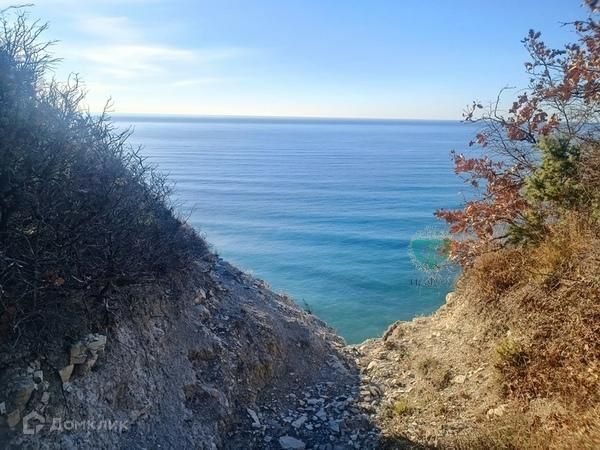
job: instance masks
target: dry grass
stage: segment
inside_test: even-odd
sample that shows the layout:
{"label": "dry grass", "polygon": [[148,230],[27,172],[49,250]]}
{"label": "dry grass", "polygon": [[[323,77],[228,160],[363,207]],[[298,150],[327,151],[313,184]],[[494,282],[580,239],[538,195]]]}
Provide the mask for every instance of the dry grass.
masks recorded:
{"label": "dry grass", "polygon": [[432,357],[427,357],[417,361],[417,371],[437,389],[445,389],[449,384],[452,376],[449,369],[437,359]]}
{"label": "dry grass", "polygon": [[[527,353],[525,352],[522,343],[509,336],[500,341],[494,350],[495,354],[495,366],[501,371],[507,372],[508,371],[524,371],[529,361]],[[519,375],[515,373],[513,376],[505,378],[515,378]]]}
{"label": "dry grass", "polygon": [[594,450],[600,448],[600,411],[594,410],[595,417],[583,417],[578,419],[578,424],[561,424],[556,421],[548,420],[542,423],[539,416],[533,419],[523,414],[515,414],[499,420],[488,422],[464,435],[450,441],[442,442],[440,447],[464,450],[499,449],[513,450],[530,449],[553,449]]}
{"label": "dry grass", "polygon": [[[480,429],[471,442],[461,442],[468,448],[600,448],[600,415],[596,405],[600,404],[600,229],[593,221],[573,215],[554,225],[546,240],[534,247],[504,251],[484,256],[466,276],[461,285],[464,295],[476,302],[489,320],[488,326],[494,327],[506,336],[498,339],[493,356],[503,393],[508,400],[518,401],[522,411],[512,415],[512,420],[499,428],[496,423],[493,430]],[[531,406],[537,402],[553,404],[552,413],[542,417]],[[549,443],[548,436],[553,436],[557,443]]]}
{"label": "dry grass", "polygon": [[477,263],[468,273],[466,283],[473,286],[477,286],[479,293],[479,298],[486,300],[496,300],[507,291],[523,281],[523,269],[524,265],[522,251],[504,249],[493,253],[488,253],[483,255],[478,259]]}

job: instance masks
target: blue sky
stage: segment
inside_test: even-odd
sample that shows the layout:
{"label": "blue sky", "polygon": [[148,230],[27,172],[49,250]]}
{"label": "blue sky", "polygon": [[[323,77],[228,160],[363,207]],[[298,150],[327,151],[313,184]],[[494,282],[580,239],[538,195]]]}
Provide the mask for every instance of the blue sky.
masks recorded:
{"label": "blue sky", "polygon": [[[559,23],[583,17],[586,13],[579,0],[454,0],[450,1],[382,0],[196,0],[39,0],[30,14],[51,23],[46,38],[59,40],[53,51],[64,60],[55,72],[62,79],[70,72],[78,72],[87,84],[89,109],[99,110],[109,96],[113,99],[115,112],[182,114],[459,119],[464,106],[473,99],[491,100],[504,85],[523,86],[528,80],[522,69],[526,55],[520,40],[530,28],[539,29],[550,43],[560,44],[573,39],[573,34]],[[0,0],[0,5],[15,3]]]}

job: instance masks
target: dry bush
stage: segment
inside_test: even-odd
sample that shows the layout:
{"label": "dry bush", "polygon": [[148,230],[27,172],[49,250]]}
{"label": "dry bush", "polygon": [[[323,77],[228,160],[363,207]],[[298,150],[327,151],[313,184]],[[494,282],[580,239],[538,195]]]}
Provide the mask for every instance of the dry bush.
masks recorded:
{"label": "dry bush", "polygon": [[536,289],[533,284],[530,288],[529,297],[519,309],[527,319],[516,323],[530,338],[529,348],[525,350],[530,356],[526,372],[521,381],[521,389],[515,393],[528,397],[559,397],[579,405],[592,405],[600,401],[600,306],[600,243],[598,228],[585,217],[571,216],[568,220],[556,225],[547,240],[533,251],[531,257],[531,269],[539,274],[543,274],[542,289]]}
{"label": "dry bush", "polygon": [[548,236],[538,245],[526,249],[527,263],[525,269],[530,275],[530,280],[549,289],[559,284],[562,280],[569,281],[570,277],[577,276],[576,271],[583,261],[587,252],[594,244],[594,225],[586,216],[576,213],[566,213],[562,220],[551,227]]}
{"label": "dry bush", "polygon": [[594,450],[600,447],[600,409],[596,408],[577,416],[575,421],[569,422],[569,415],[561,406],[551,402],[544,402],[541,410],[529,411],[528,416],[520,411],[511,411],[503,416],[488,420],[456,438],[443,442],[442,448],[447,448],[468,450],[495,449],[517,450],[526,449],[561,449]]}
{"label": "dry bush", "polygon": [[499,370],[505,370],[505,368],[512,369],[523,370],[526,366],[528,362],[528,357],[523,348],[523,345],[517,340],[511,337],[506,337],[500,341],[494,349],[496,362],[495,366],[501,369]]}
{"label": "dry bush", "polygon": [[[515,422],[503,429],[488,430],[463,448],[471,448],[546,448],[543,437],[553,435],[558,439],[555,448],[595,448],[591,443],[600,439],[599,421],[597,406],[600,401],[600,228],[595,220],[585,213],[570,213],[550,227],[548,236],[538,245],[511,250],[503,250],[480,257],[473,267],[466,272],[460,286],[472,303],[480,303],[477,309],[485,320],[481,325],[490,329],[510,330],[510,335],[497,341],[493,357],[500,376],[500,383],[505,396],[521,404],[521,410],[515,413]],[[530,410],[536,401],[554,402],[553,412],[542,420]],[[567,443],[578,443],[573,447]]]}
{"label": "dry bush", "polygon": [[523,271],[524,257],[523,252],[518,249],[500,249],[498,251],[481,255],[476,261],[472,268],[467,271],[464,276],[460,284],[472,286],[480,299],[491,300],[497,299],[504,293],[518,284],[524,282]]}
{"label": "dry bush", "polygon": [[120,287],[154,282],[168,272],[185,268],[194,256],[206,252],[204,242],[176,217],[169,199],[170,189],[164,177],[145,161],[139,149],[128,145],[129,132],[115,129],[106,115],[96,117],[84,112],[81,105],[84,95],[76,77],[63,84],[46,80],[46,74],[53,61],[48,52],[48,45],[39,39],[45,27],[30,21],[17,8],[0,13],[0,344],[13,345],[21,339],[31,339],[38,345],[53,337],[64,327],[72,327],[86,317],[100,317],[119,307],[107,301],[107,293]]}
{"label": "dry bush", "polygon": [[[499,392],[512,407],[502,418],[485,419],[459,439],[443,443],[450,448],[503,448],[510,449],[533,448],[600,448],[600,416],[597,406],[600,402],[600,274],[600,226],[594,217],[585,210],[565,213],[561,219],[549,225],[547,236],[537,244],[502,250],[480,256],[459,280],[457,289],[459,296],[465,298],[478,316],[483,334],[494,343],[491,358],[497,371]],[[541,413],[540,405],[547,405],[545,413]]]}
{"label": "dry bush", "polygon": [[583,146],[580,166],[579,171],[581,180],[581,184],[587,192],[587,197],[591,199],[590,214],[595,220],[600,220],[600,143],[596,142],[588,142]]}

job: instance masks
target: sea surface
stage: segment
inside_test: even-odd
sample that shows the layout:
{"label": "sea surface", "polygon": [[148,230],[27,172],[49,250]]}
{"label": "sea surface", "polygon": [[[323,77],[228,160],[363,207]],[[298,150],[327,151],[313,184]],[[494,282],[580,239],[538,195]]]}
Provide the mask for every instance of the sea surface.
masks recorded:
{"label": "sea surface", "polygon": [[175,181],[175,197],[183,213],[223,258],[269,283],[274,290],[286,293],[333,327],[351,344],[378,336],[393,322],[431,313],[441,305],[452,284],[452,278],[444,278],[430,285],[426,275],[416,268],[409,255],[411,240],[442,224],[432,215],[437,208],[459,206],[466,187],[453,172],[449,151],[453,149],[463,151],[474,133],[473,126],[451,121],[402,121],[189,117],[115,116],[118,126],[134,126],[131,143],[143,145],[145,154]]}

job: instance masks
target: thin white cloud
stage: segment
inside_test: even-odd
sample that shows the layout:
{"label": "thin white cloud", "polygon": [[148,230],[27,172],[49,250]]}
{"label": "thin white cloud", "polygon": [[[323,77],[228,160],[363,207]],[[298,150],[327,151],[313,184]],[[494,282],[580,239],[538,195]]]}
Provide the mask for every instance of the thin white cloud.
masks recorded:
{"label": "thin white cloud", "polygon": [[83,49],[79,56],[83,59],[101,67],[113,69],[122,69],[126,71],[137,71],[160,72],[166,69],[165,63],[181,62],[188,63],[192,63],[196,58],[194,51],[172,47],[147,45],[108,45],[104,46],[93,46]]}
{"label": "thin white cloud", "polygon": [[223,78],[209,77],[204,77],[202,78],[195,78],[178,80],[172,83],[171,82],[171,86],[176,87],[187,87],[203,85],[212,84],[218,83],[223,81]]}
{"label": "thin white cloud", "polygon": [[82,16],[77,19],[75,26],[78,31],[92,37],[97,37],[114,41],[124,41],[129,42],[142,39],[143,34],[132,25],[127,17],[123,16]]}
{"label": "thin white cloud", "polygon": [[[145,22],[117,6],[121,0],[99,0],[92,2],[81,0],[39,0],[38,5],[53,11],[52,22],[63,25],[59,35],[60,39],[53,52],[64,60],[54,72],[58,78],[63,78],[70,72],[80,73],[88,92],[88,104],[92,110],[102,109],[106,98],[113,97],[116,104],[142,104],[152,97],[161,104],[176,99],[188,99],[190,95],[207,95],[211,90],[208,86],[237,80],[227,68],[236,67],[235,61],[256,52],[242,47],[228,46],[203,47],[190,44],[189,35],[185,40],[174,31],[178,29],[176,22],[162,23]],[[122,0],[127,3],[155,3],[160,0]],[[110,7],[102,8],[102,4],[115,4]]]}
{"label": "thin white cloud", "polygon": [[[120,78],[130,78],[140,76],[147,77],[153,75],[173,72],[173,75],[180,75],[180,71],[191,73],[202,70],[207,70],[211,64],[236,58],[246,53],[243,49],[235,48],[189,49],[170,46],[135,44],[137,45],[125,45],[113,44],[101,45],[93,44],[88,46],[80,45],[73,47],[63,45],[61,50],[66,59],[83,62],[94,72],[100,72]],[[189,78],[208,80],[214,77],[194,77]]]}
{"label": "thin white cloud", "polygon": [[126,16],[97,16],[87,15],[76,18],[76,29],[85,36],[82,43],[75,46],[65,45],[66,56],[74,58],[94,65],[94,69],[121,78],[127,78],[141,74],[162,73],[171,69],[176,65],[181,68],[181,65],[197,69],[204,65],[236,58],[247,52],[243,49],[232,47],[191,49],[158,43],[154,43],[145,38],[144,30],[135,26]]}

